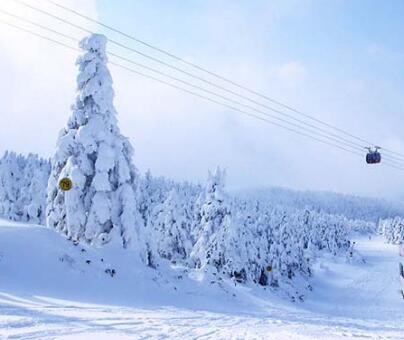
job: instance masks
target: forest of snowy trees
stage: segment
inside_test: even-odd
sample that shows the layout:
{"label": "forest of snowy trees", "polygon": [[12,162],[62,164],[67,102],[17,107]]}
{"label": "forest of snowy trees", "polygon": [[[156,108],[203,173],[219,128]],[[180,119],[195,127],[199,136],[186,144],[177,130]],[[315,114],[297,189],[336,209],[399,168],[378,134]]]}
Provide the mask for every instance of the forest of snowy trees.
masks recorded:
{"label": "forest of snowy trees", "polygon": [[395,244],[404,244],[404,219],[401,217],[394,217],[396,218],[392,218],[381,220],[379,224],[379,232],[384,235],[387,241],[387,242]]}
{"label": "forest of snowy trees", "polygon": [[[311,274],[311,264],[322,251],[337,255],[349,256],[352,246],[349,240],[349,234],[353,231],[371,232],[374,225],[368,222],[359,220],[349,220],[342,216],[326,214],[306,209],[293,211],[254,200],[247,200],[228,194],[225,189],[225,173],[219,168],[209,174],[205,186],[176,182],[160,177],[153,177],[149,171],[143,176],[137,174],[136,189],[128,204],[136,209],[136,216],[128,220],[136,229],[138,242],[133,246],[138,248],[146,265],[155,266],[161,260],[210,273],[219,279],[230,278],[238,282],[247,282],[278,287],[290,283],[294,278],[307,279]],[[45,223],[46,194],[50,169],[50,162],[33,155],[26,157],[12,153],[6,153],[0,161],[0,178],[1,216],[15,220]],[[118,235],[104,230],[98,234],[105,239],[101,243],[98,237],[90,238],[84,233],[76,234],[57,225],[47,224],[74,241],[88,242],[98,246],[114,238],[119,239],[123,247],[127,245],[120,228]],[[55,179],[49,178],[50,195],[55,189],[52,183]],[[97,213],[106,213],[100,207]]]}
{"label": "forest of snowy trees", "polygon": [[342,215],[350,219],[358,219],[378,223],[379,219],[388,218],[394,216],[404,216],[404,205],[399,202],[394,202],[378,198],[373,198],[356,196],[330,192],[302,191],[288,189],[284,188],[275,187],[273,188],[253,189],[241,191],[239,194],[247,199],[255,199],[275,205],[288,206],[294,209],[306,209],[337,215]]}
{"label": "forest of snowy trees", "polygon": [[[31,154],[27,157],[7,152],[0,161],[0,215],[13,220],[44,224],[76,243],[81,242],[100,247],[110,242],[136,250],[144,264],[157,269],[162,262],[201,271],[217,280],[230,279],[237,283],[250,283],[274,287],[284,287],[295,281],[306,281],[312,274],[312,263],[319,254],[326,252],[334,255],[351,256],[354,250],[349,238],[351,231],[367,232],[375,229],[375,223],[361,220],[350,220],[342,215],[332,215],[319,210],[276,206],[269,201],[230,195],[225,190],[225,172],[219,168],[209,174],[205,185],[179,183],[160,177],[153,177],[149,171],[142,176],[134,166],[132,145],[119,131],[113,99],[112,79],[107,67],[107,57],[105,51],[106,37],[95,34],[81,41],[80,46],[83,51],[78,60],[77,94],[71,116],[59,135],[55,153],[50,162]],[[73,189],[62,191],[57,184],[65,176],[73,181]],[[402,222],[393,225],[400,225],[402,238]]]}

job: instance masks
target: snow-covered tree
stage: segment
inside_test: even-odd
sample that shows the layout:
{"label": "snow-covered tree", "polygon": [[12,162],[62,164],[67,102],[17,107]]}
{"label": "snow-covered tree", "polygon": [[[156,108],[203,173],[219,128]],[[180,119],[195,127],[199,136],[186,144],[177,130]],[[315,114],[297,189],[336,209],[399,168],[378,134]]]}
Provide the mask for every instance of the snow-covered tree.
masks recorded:
{"label": "snow-covered tree", "polygon": [[178,188],[173,188],[165,201],[162,205],[154,226],[158,252],[161,256],[174,262],[183,261],[188,258],[192,248],[192,241],[190,233],[191,223],[189,212],[187,208],[188,205],[183,194],[178,192]]}
{"label": "snow-covered tree", "polygon": [[44,223],[46,195],[46,189],[49,173],[49,161],[38,157],[37,155],[30,154],[26,157],[12,152],[6,152],[0,160],[0,215],[11,220],[38,223]]}
{"label": "snow-covered tree", "polygon": [[50,171],[50,164],[49,160],[41,159],[37,155],[29,154],[26,163],[24,170],[24,185],[19,199],[23,202],[22,206],[23,214],[23,220],[35,223],[45,223],[46,197],[47,192],[46,189]]}
{"label": "snow-covered tree", "polygon": [[[138,248],[145,260],[150,257],[145,239],[144,224],[139,213],[136,194],[137,190],[137,171],[132,161],[132,148],[127,138],[122,136],[118,127],[116,113],[113,103],[114,92],[112,88],[112,78],[107,67],[106,42],[105,35],[94,34],[80,41],[80,47],[83,51],[76,61],[80,71],[77,80],[77,95],[75,103],[72,107],[72,114],[66,126],[60,133],[55,154],[52,160],[52,169],[48,186],[47,215],[47,225],[75,240],[83,240],[96,244],[106,243],[113,239],[121,243],[124,247],[131,245]],[[62,177],[69,177],[73,183],[73,188],[66,192],[59,189],[58,183]]]}
{"label": "snow-covered tree", "polygon": [[12,220],[20,220],[21,216],[20,212],[21,212],[19,199],[23,178],[24,159],[20,156],[13,152],[6,152],[1,160],[0,173],[0,215],[1,215]]}
{"label": "snow-covered tree", "polygon": [[204,202],[201,208],[201,227],[200,225],[201,231],[191,253],[191,259],[193,260],[197,267],[202,267],[209,263],[209,254],[207,257],[207,249],[212,240],[215,236],[215,234],[221,227],[230,213],[229,208],[225,199],[224,187],[225,171],[218,167],[214,173],[209,172],[208,179],[204,195]]}
{"label": "snow-covered tree", "polygon": [[170,191],[174,186],[174,182],[163,177],[153,177],[149,169],[144,176],[140,178],[139,185],[139,197],[140,195],[139,209],[143,219],[146,226],[153,228],[155,224],[159,214],[161,210],[162,205],[168,196]]}
{"label": "snow-covered tree", "polygon": [[379,229],[386,239],[387,243],[398,244],[404,244],[404,219],[399,217],[394,217],[396,218],[381,220],[379,223]]}

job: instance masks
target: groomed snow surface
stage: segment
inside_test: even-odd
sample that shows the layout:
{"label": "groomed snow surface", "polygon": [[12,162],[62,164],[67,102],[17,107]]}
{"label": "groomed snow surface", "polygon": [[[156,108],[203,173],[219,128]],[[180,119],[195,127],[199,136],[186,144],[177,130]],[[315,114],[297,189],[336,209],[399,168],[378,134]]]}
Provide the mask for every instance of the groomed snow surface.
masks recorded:
{"label": "groomed snow surface", "polygon": [[43,227],[0,221],[0,339],[11,339],[289,339],[327,339],[344,338],[367,339],[404,339],[404,301],[399,293],[398,254],[397,246],[385,244],[381,237],[358,237],[357,248],[367,262],[347,263],[345,258],[326,257],[318,261],[314,266],[313,290],[303,302],[293,303],[279,297],[275,292],[257,287],[235,286],[230,283],[218,286],[195,272],[184,272],[184,268],[164,269],[158,272],[133,261],[130,252],[113,246],[99,250],[72,244],[54,231]]}

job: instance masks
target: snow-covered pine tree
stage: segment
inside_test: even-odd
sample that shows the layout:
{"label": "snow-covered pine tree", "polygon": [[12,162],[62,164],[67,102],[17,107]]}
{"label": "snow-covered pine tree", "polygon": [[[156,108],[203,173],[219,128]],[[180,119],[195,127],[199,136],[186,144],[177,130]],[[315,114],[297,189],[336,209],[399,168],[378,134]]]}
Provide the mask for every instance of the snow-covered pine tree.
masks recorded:
{"label": "snow-covered pine tree", "polygon": [[[79,45],[83,52],[76,61],[80,71],[77,80],[77,97],[72,109],[72,114],[66,126],[60,133],[55,154],[52,160],[52,168],[48,186],[47,215],[47,225],[75,240],[84,240],[93,244],[104,244],[113,239],[121,243],[124,247],[131,245],[138,248],[144,260],[150,262],[150,256],[140,214],[138,210],[136,197],[137,171],[132,162],[132,148],[127,138],[122,136],[117,125],[116,112],[113,103],[114,95],[111,76],[107,67],[106,44],[106,36],[94,34],[81,41]],[[59,189],[58,182],[62,177],[69,177],[73,183],[73,188],[65,193]]]}
{"label": "snow-covered pine tree", "polygon": [[202,185],[194,185],[186,182],[177,187],[177,190],[182,193],[181,197],[182,196],[184,204],[185,213],[186,217],[190,224],[189,229],[189,235],[192,246],[192,248],[197,239],[199,234],[200,216],[201,204],[200,206],[201,198],[201,194],[203,191]]}
{"label": "snow-covered pine tree", "polygon": [[193,204],[192,211],[192,222],[193,224],[191,229],[191,233],[192,239],[193,239],[195,243],[199,238],[202,232],[202,206],[204,203],[205,199],[204,194],[205,196],[205,192],[204,188],[200,188],[200,189],[196,194]]}
{"label": "snow-covered pine tree", "polygon": [[155,239],[157,243],[157,248],[160,255],[161,256],[174,262],[183,261],[189,256],[192,246],[190,231],[192,221],[189,218],[187,210],[187,203],[182,192],[178,192],[178,188],[172,188],[162,207],[154,226],[155,232]]}
{"label": "snow-covered pine tree", "polygon": [[207,254],[208,247],[214,238],[216,233],[222,226],[225,221],[228,222],[228,217],[230,214],[230,210],[226,202],[226,196],[224,192],[224,187],[225,171],[223,171],[218,167],[214,173],[209,172],[208,179],[204,195],[204,202],[201,207],[201,230],[191,253],[191,258],[197,267],[202,267],[209,263],[209,254]]}
{"label": "snow-covered pine tree", "polygon": [[281,282],[283,260],[281,256],[283,248],[281,233],[281,228],[284,223],[286,223],[286,216],[285,212],[277,211],[275,210],[270,213],[269,225],[267,226],[272,229],[270,233],[270,238],[268,238],[269,244],[269,251],[267,256],[267,260],[269,264],[270,269],[269,274],[269,284],[273,287],[278,287]]}
{"label": "snow-covered pine tree", "polygon": [[49,176],[50,166],[49,161],[38,157],[37,155],[31,154],[27,156],[19,155],[13,152],[6,152],[0,160],[0,215],[11,220],[38,223],[44,223],[45,219],[46,193],[46,188]]}
{"label": "snow-covered pine tree", "polygon": [[151,213],[151,207],[153,206],[154,182],[150,170],[148,170],[145,174],[143,178],[140,179],[139,189],[141,200],[139,203],[139,209],[145,225],[147,225],[149,221]]}
{"label": "snow-covered pine tree", "polygon": [[24,169],[24,186],[23,191],[20,196],[23,197],[24,205],[22,206],[23,216],[23,220],[35,223],[45,223],[46,197],[47,191],[46,189],[49,177],[50,169],[50,164],[49,160],[40,158],[36,155],[32,154],[28,155],[26,165]]}
{"label": "snow-covered pine tree", "polygon": [[399,217],[394,217],[396,218],[385,219],[380,221],[379,223],[379,227],[380,231],[384,236],[385,237],[387,242],[389,243],[396,244],[404,244],[404,221],[403,219]]}
{"label": "snow-covered pine tree", "polygon": [[19,221],[23,220],[22,216],[23,212],[24,203],[21,199],[21,192],[24,192],[24,169],[26,165],[26,160],[22,155],[18,155],[14,152],[6,152],[1,160],[0,173],[0,215],[11,220]]}
{"label": "snow-covered pine tree", "polygon": [[269,281],[270,271],[272,271],[272,260],[269,256],[270,252],[270,248],[274,241],[273,233],[273,229],[270,224],[270,212],[266,209],[264,210],[261,205],[257,205],[258,209],[256,213],[256,235],[255,235],[257,247],[256,252],[256,260],[259,267],[259,271],[254,274],[258,278],[257,283],[264,286],[268,285],[270,283]]}
{"label": "snow-covered pine tree", "polygon": [[[247,215],[240,212],[231,214],[231,220],[224,224],[225,228],[222,230],[228,229],[224,237],[226,247],[225,251],[226,267],[229,275],[239,282],[253,281],[258,282],[261,274],[258,267],[261,267],[261,262],[258,256],[259,252],[259,243],[256,237],[257,233],[256,227],[257,229],[256,220],[252,210],[251,209]],[[230,219],[230,215],[226,218]]]}
{"label": "snow-covered pine tree", "polygon": [[139,188],[140,196],[139,209],[146,226],[152,229],[154,226],[159,215],[161,211],[162,205],[168,196],[169,192],[174,187],[174,182],[163,177],[153,177],[149,169],[144,176],[140,178]]}
{"label": "snow-covered pine tree", "polygon": [[216,231],[212,232],[204,246],[205,252],[203,256],[199,257],[199,261],[195,261],[196,265],[207,270],[219,273],[221,276],[226,275],[230,277],[234,276],[233,268],[237,268],[237,275],[241,281],[245,281],[245,273],[238,259],[234,253],[235,248],[239,241],[236,228],[234,228],[234,218],[229,214],[225,214],[217,227]]}

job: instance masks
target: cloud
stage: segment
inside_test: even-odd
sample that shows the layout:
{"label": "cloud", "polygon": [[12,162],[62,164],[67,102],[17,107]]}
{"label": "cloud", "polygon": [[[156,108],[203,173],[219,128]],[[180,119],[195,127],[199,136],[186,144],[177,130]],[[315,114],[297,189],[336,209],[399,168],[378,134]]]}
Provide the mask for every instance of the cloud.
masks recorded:
{"label": "cloud", "polygon": [[300,63],[296,61],[292,61],[284,64],[279,67],[277,74],[278,78],[285,86],[290,87],[297,87],[302,85],[308,76],[308,72],[304,66]]}
{"label": "cloud", "polygon": [[370,55],[379,56],[384,54],[385,53],[385,49],[383,45],[375,43],[371,43],[373,44],[368,45],[367,50],[366,48],[367,51]]}
{"label": "cloud", "polygon": [[[76,53],[54,44],[0,23],[0,60],[1,74],[0,91],[6,100],[0,101],[0,126],[7,126],[0,135],[0,152],[9,149],[27,153],[36,152],[47,156],[51,154],[59,131],[64,125],[69,114],[69,109],[74,99],[76,70],[75,65]],[[62,24],[44,15],[7,0],[1,0],[0,5],[1,9],[11,12],[35,22],[52,27],[65,33],[79,38],[83,36],[78,30]],[[74,47],[75,43],[8,16],[1,13],[1,19],[19,26],[60,40]],[[97,17],[96,0],[65,0],[58,3],[69,5]],[[80,24],[84,23],[70,16],[45,2],[32,0],[26,2],[40,8],[48,10],[57,15],[61,15]],[[89,29],[94,29],[92,25],[85,24]]]}

